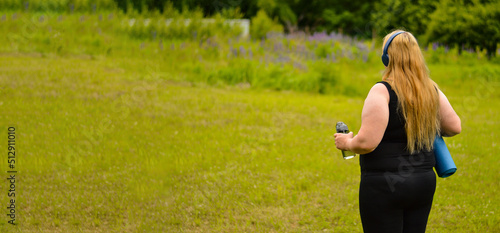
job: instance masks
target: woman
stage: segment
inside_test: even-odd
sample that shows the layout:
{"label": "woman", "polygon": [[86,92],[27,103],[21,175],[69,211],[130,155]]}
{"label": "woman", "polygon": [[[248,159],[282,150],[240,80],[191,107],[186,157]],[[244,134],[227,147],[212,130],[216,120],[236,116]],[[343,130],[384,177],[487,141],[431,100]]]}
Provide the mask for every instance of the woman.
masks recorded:
{"label": "woman", "polygon": [[348,134],[334,134],[337,149],[352,151],[360,155],[361,178],[359,194],[360,213],[364,232],[425,232],[428,217],[431,207],[437,179],[433,170],[435,159],[432,149],[436,134],[451,136],[461,133],[461,121],[445,96],[430,78],[423,56],[416,40],[411,33],[398,30],[387,35],[384,39],[384,55],[383,61],[386,66],[382,81],[375,84],[369,92],[363,106],[361,128],[354,138],[352,132]]}

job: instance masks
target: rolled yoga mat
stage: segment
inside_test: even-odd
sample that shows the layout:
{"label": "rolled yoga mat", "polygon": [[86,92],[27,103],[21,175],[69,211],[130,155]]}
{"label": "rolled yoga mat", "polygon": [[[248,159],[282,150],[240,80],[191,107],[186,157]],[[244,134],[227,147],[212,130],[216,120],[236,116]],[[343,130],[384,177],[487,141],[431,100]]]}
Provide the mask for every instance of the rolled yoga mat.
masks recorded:
{"label": "rolled yoga mat", "polygon": [[456,172],[457,168],[445,143],[442,137],[438,135],[437,135],[434,142],[434,152],[436,160],[436,164],[435,169],[439,177],[444,178],[448,177],[452,175]]}

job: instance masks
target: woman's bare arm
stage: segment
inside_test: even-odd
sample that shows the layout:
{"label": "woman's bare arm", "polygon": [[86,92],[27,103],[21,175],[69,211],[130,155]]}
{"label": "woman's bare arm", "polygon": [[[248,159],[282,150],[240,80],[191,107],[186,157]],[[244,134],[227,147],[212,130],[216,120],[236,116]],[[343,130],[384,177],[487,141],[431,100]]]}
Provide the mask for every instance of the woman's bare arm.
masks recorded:
{"label": "woman's bare arm", "polygon": [[386,87],[382,84],[377,84],[373,86],[365,100],[362,112],[362,121],[360,129],[358,133],[354,138],[351,134],[334,134],[335,137],[337,148],[345,150],[349,150],[359,154],[365,154],[373,151],[381,141],[388,123],[389,117],[389,109],[388,105],[390,97]]}
{"label": "woman's bare arm", "polygon": [[461,121],[459,117],[454,110],[447,98],[441,90],[439,92],[440,109],[441,125],[441,134],[444,136],[453,136],[459,134],[461,131]]}

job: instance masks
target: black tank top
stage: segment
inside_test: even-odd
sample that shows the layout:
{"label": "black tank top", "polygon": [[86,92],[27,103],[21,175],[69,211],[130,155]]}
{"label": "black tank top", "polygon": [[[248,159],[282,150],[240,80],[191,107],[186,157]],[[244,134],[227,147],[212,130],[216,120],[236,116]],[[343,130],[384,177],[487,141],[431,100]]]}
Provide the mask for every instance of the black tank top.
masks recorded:
{"label": "black tank top", "polygon": [[427,151],[410,154],[407,150],[407,139],[405,127],[405,120],[398,107],[398,97],[388,82],[382,81],[380,83],[385,85],[389,93],[390,98],[389,103],[389,121],[383,137],[380,143],[375,150],[367,154],[360,155],[360,166],[362,172],[407,171],[418,170],[425,170],[432,169],[435,164],[435,159],[433,151]]}

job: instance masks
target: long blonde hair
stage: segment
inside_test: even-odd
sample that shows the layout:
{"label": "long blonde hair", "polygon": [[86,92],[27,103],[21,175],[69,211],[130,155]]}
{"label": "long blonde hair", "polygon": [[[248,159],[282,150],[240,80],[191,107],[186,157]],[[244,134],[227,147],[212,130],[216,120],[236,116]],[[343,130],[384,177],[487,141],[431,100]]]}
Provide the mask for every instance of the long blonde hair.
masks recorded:
{"label": "long blonde hair", "polygon": [[[411,33],[407,32],[403,32],[394,38],[390,44],[387,52],[389,56],[389,63],[384,72],[383,80],[389,83],[398,97],[399,103],[398,109],[403,115],[406,122],[405,126],[407,137],[407,150],[411,153],[424,150],[432,150],[436,134],[440,130],[439,107],[439,96],[437,84],[429,78],[429,72],[417,41]],[[385,36],[383,45],[385,46],[388,38],[395,33],[402,31],[397,30]]]}

